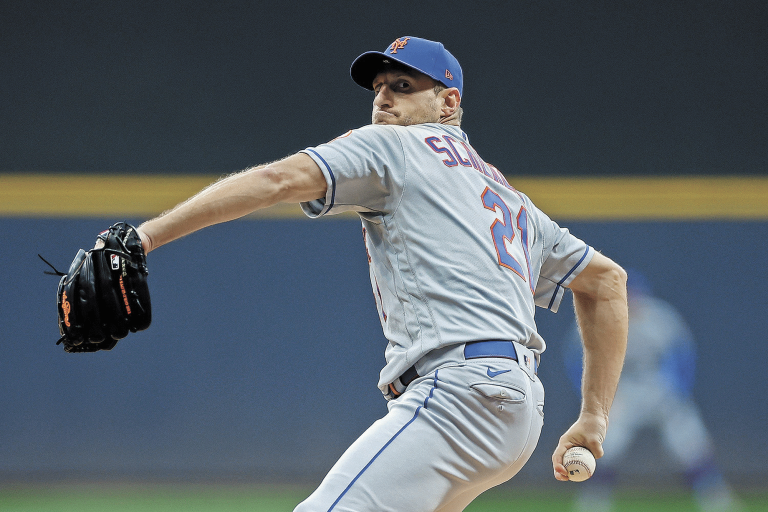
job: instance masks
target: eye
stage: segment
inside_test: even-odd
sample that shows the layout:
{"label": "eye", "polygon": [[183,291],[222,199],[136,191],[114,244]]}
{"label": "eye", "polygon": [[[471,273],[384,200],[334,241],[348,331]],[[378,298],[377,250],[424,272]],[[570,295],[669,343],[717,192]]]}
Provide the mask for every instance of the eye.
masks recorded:
{"label": "eye", "polygon": [[409,89],[411,85],[408,81],[402,80],[401,80],[396,83],[396,89],[400,91],[405,91]]}

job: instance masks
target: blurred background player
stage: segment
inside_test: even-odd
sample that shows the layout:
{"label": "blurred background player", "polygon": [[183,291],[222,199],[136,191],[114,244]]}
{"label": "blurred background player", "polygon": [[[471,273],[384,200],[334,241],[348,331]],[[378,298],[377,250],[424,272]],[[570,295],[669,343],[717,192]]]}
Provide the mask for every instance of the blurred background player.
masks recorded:
{"label": "blurred background player", "polygon": [[[715,461],[713,444],[693,396],[696,349],[691,331],[679,312],[669,303],[652,295],[650,282],[643,273],[635,269],[628,269],[629,328],[626,358],[621,381],[610,414],[610,432],[604,443],[605,455],[599,462],[599,470],[589,483],[580,486],[575,506],[576,511],[603,512],[613,510],[613,488],[619,468],[629,472],[633,466],[627,464],[633,443],[643,431],[650,429],[656,431],[665,450],[682,468],[700,509],[707,511],[732,511],[740,508]],[[581,346],[575,326],[567,343],[568,350],[565,359],[570,379],[580,391],[581,362]]]}

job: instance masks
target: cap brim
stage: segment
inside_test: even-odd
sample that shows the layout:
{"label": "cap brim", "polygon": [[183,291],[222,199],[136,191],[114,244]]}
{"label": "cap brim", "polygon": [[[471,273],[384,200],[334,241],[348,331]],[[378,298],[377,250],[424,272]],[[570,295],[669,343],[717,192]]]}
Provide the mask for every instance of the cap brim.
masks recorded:
{"label": "cap brim", "polygon": [[353,80],[360,86],[369,90],[373,90],[373,80],[384,65],[384,61],[389,58],[384,53],[371,51],[362,54],[358,57],[353,62],[350,68],[350,74]]}
{"label": "cap brim", "polygon": [[371,51],[362,54],[353,61],[350,70],[350,74],[353,80],[360,86],[369,90],[373,90],[373,81],[378,73],[384,68],[385,62],[396,62],[410,69],[423,73],[422,71],[390,55],[380,52]]}

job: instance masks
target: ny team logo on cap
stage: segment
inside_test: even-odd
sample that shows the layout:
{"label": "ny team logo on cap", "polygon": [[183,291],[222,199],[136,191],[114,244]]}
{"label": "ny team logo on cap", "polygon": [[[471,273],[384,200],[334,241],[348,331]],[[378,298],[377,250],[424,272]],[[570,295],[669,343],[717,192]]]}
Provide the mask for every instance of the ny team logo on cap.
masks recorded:
{"label": "ny team logo on cap", "polygon": [[390,53],[392,54],[396,54],[398,50],[403,49],[407,44],[410,37],[407,37],[402,40],[399,38],[394,41],[390,46]]}

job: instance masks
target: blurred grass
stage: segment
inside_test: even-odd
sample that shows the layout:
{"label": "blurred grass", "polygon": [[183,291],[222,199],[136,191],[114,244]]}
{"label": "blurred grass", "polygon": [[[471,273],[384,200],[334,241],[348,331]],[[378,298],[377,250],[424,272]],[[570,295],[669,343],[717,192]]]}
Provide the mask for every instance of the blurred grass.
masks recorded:
{"label": "blurred grass", "polygon": [[0,490],[0,511],[7,512],[202,512],[221,512],[252,511],[267,512],[290,511],[310,492],[297,489],[253,487],[249,486],[218,486],[202,484],[197,486],[187,485],[117,485],[65,487],[57,486],[49,488],[17,486]]}
{"label": "blurred grass", "polygon": [[[27,486],[19,485],[0,487],[0,511],[7,512],[250,512],[289,512],[310,493],[311,489],[287,487],[195,485],[109,485],[98,486]],[[570,492],[533,491],[517,492],[504,490],[487,492],[467,508],[466,512],[507,512],[511,510],[523,510],[527,512],[563,512],[571,509],[572,499]],[[693,512],[698,509],[690,495],[676,492],[653,493],[648,491],[619,493],[616,512]],[[745,506],[742,512],[768,512],[768,492],[740,495]]]}

